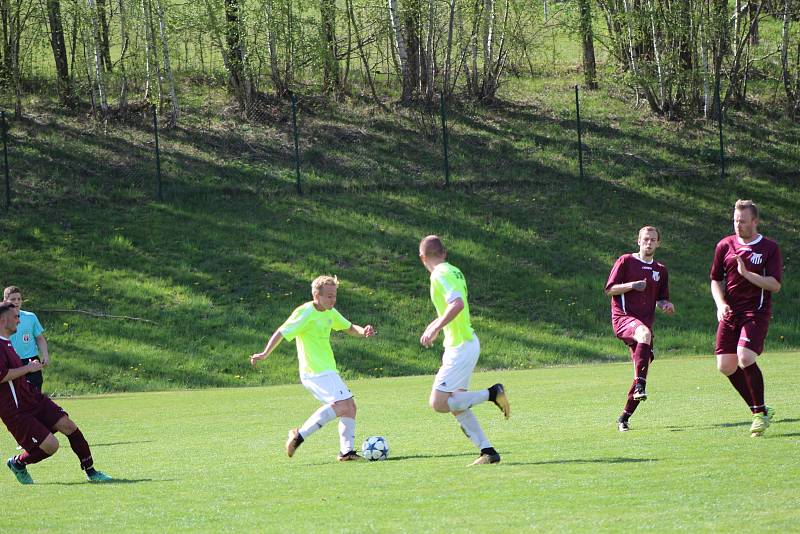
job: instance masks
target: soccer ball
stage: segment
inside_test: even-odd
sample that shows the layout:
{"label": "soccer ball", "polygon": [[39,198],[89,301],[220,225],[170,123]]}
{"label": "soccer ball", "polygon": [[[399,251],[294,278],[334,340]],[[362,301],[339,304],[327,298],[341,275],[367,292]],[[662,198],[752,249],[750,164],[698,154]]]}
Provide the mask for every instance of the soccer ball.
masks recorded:
{"label": "soccer ball", "polygon": [[362,453],[364,458],[371,461],[385,460],[388,458],[389,450],[388,443],[384,437],[378,436],[371,436],[365,440],[362,446]]}

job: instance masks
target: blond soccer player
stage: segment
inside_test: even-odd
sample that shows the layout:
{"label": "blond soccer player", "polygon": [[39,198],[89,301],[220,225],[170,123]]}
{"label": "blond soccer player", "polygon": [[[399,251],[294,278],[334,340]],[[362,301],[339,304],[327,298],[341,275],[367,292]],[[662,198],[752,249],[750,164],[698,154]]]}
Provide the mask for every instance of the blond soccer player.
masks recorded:
{"label": "blond soccer player", "polygon": [[292,457],[299,446],[312,434],[334,419],[339,417],[340,450],[337,459],[341,461],[353,461],[364,460],[354,450],[356,406],[352,394],[339,375],[330,342],[331,330],[343,331],[352,336],[368,338],[376,334],[372,325],[362,327],[350,322],[334,308],[337,296],[338,280],[331,276],[319,276],[311,284],[312,300],[296,308],[288,319],[272,335],[263,351],[252,355],[250,361],[253,366],[270,355],[283,339],[296,341],[301,382],[323,405],[310,416],[301,427],[290,430],[285,446],[288,457]]}

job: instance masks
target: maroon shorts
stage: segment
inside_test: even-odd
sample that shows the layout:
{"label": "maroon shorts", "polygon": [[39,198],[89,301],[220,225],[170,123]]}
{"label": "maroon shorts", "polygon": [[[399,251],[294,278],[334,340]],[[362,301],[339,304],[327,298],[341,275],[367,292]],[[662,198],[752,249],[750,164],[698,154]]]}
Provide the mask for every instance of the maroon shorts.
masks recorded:
{"label": "maroon shorts", "polygon": [[5,421],[6,426],[19,445],[28,451],[35,449],[52,433],[57,422],[68,414],[48,397],[44,397],[36,409],[19,413],[12,419]]}
{"label": "maroon shorts", "polygon": [[[624,317],[615,324],[613,325],[616,337],[622,341],[632,350],[637,343],[634,337],[636,331],[639,326],[648,326],[635,317]],[[651,329],[651,347],[654,340]]]}
{"label": "maroon shorts", "polygon": [[743,314],[731,315],[719,322],[716,337],[716,347],[715,354],[736,354],[738,347],[744,347],[758,354],[763,353],[764,342],[767,335],[770,320],[770,316],[766,314]]}

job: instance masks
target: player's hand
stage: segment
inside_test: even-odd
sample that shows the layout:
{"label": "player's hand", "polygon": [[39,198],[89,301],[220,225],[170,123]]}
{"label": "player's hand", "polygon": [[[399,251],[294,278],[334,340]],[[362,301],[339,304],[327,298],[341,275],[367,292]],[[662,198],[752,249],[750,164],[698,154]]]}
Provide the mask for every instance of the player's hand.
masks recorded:
{"label": "player's hand", "polygon": [[259,353],[251,355],[250,360],[251,365],[255,367],[258,361],[264,358],[263,354]]}
{"label": "player's hand", "polygon": [[727,303],[722,306],[717,306],[717,316],[718,322],[720,322],[731,314],[731,308]]}
{"label": "player's hand", "polygon": [[646,288],[646,283],[647,285],[646,279],[642,279],[631,283],[631,287],[633,290],[640,291],[640,292],[645,290]]}
{"label": "player's hand", "polygon": [[46,355],[42,355],[41,358],[41,362],[43,366],[47,366],[50,362],[50,360],[49,355],[45,356]]}
{"label": "player's hand", "polygon": [[675,307],[671,302],[667,301],[663,301],[659,306],[665,314],[671,315],[675,313]]}
{"label": "player's hand", "polygon": [[424,347],[429,348],[431,347],[438,336],[439,332],[433,325],[429,325],[424,332],[420,338],[420,342]]}
{"label": "player's hand", "polygon": [[41,370],[43,366],[42,362],[39,361],[34,359],[29,362],[25,367],[27,369],[27,373],[32,373],[37,372]]}
{"label": "player's hand", "polygon": [[372,325],[366,325],[364,328],[364,337],[368,338],[373,336],[376,335],[376,331]]}
{"label": "player's hand", "polygon": [[746,277],[746,274],[747,270],[746,265],[741,255],[737,255],[736,257],[737,263],[737,268],[738,272],[741,276]]}

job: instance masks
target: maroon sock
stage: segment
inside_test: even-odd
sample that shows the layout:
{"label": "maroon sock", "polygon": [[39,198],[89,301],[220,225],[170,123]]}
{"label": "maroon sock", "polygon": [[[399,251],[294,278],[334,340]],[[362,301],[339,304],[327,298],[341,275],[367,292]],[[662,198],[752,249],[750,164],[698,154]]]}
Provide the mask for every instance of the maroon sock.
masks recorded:
{"label": "maroon sock", "polygon": [[633,394],[636,383],[636,380],[634,380],[629,391],[627,401],[624,408],[623,416],[627,416],[625,420],[633,414],[638,406],[640,402],[639,400],[633,400]]}
{"label": "maroon sock", "polygon": [[635,348],[632,356],[635,368],[635,374],[636,378],[646,379],[651,358],[652,353],[650,344],[638,343]]}
{"label": "maroon sock", "polygon": [[752,395],[752,403],[750,406],[753,413],[767,413],[764,404],[764,385],[763,376],[756,362],[742,369],[744,375]]}
{"label": "maroon sock", "polygon": [[31,451],[25,451],[21,454],[16,457],[15,460],[18,464],[26,465],[25,466],[37,463],[49,457],[50,455],[42,450],[40,447],[37,447]]}
{"label": "maroon sock", "polygon": [[80,461],[81,469],[85,470],[91,468],[93,465],[93,461],[90,448],[81,431],[78,429],[67,437],[73,451],[78,457]]}
{"label": "maroon sock", "polygon": [[749,408],[753,406],[752,397],[744,372],[741,368],[737,366],[736,371],[732,374],[727,376],[727,377],[731,383],[747,404]]}

